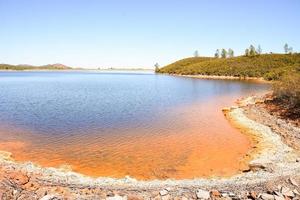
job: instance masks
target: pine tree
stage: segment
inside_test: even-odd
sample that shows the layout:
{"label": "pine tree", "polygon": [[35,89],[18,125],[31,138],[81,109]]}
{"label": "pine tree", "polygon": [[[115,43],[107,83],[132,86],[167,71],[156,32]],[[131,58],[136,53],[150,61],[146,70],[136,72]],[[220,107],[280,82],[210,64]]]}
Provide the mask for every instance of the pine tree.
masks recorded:
{"label": "pine tree", "polygon": [[262,54],[262,50],[260,45],[258,45],[257,52],[259,55]]}
{"label": "pine tree", "polygon": [[222,58],[226,58],[227,56],[227,51],[224,49],[222,49],[221,56]]}
{"label": "pine tree", "polygon": [[234,52],[230,47],[228,50],[228,55],[230,58],[234,57]]}
{"label": "pine tree", "polygon": [[215,58],[219,58],[220,56],[220,51],[221,50],[217,49],[214,55]]}
{"label": "pine tree", "polygon": [[254,46],[252,45],[250,45],[249,50],[249,55],[251,56],[255,56],[257,52],[256,51]]}

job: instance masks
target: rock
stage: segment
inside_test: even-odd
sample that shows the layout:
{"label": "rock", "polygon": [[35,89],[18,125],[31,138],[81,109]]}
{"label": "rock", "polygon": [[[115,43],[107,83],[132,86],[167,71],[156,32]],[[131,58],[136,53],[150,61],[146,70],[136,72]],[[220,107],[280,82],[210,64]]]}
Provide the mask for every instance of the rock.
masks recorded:
{"label": "rock", "polygon": [[224,192],[225,193],[221,193],[221,196],[227,198],[225,197],[229,197],[229,194]]}
{"label": "rock", "polygon": [[260,104],[264,103],[264,100],[260,99],[256,99],[255,102],[255,104]]}
{"label": "rock", "polygon": [[289,178],[289,182],[293,185],[297,187],[299,187],[298,183],[292,178]]}
{"label": "rock", "polygon": [[269,172],[273,172],[273,165],[270,163],[258,163],[252,162],[254,163],[250,163],[249,166],[250,170],[254,172],[256,172],[260,170],[268,171]]}
{"label": "rock", "polygon": [[297,157],[296,162],[300,162],[300,158],[298,158]]}
{"label": "rock", "polygon": [[260,198],[264,200],[274,200],[274,196],[270,194],[264,193],[260,195]]}
{"label": "rock", "polygon": [[207,191],[200,189],[199,188],[196,192],[196,197],[199,199],[209,199],[210,197],[210,193]]}
{"label": "rock", "polygon": [[211,189],[210,194],[213,198],[218,198],[222,195],[221,194],[218,190],[212,190]]}
{"label": "rock", "polygon": [[163,196],[162,195],[161,200],[169,200],[170,199],[170,195],[168,194]]}
{"label": "rock", "polygon": [[61,200],[61,198],[54,195],[46,195],[39,200]]}
{"label": "rock", "polygon": [[294,194],[300,196],[300,194],[298,190],[296,189],[294,189],[293,192]]}
{"label": "rock", "polygon": [[276,191],[274,191],[274,193],[276,196],[283,197],[283,196],[280,192]]}
{"label": "rock", "polygon": [[256,192],[255,191],[251,191],[249,195],[250,198],[253,199],[257,199],[257,195],[258,196]]}
{"label": "rock", "polygon": [[235,197],[237,195],[233,194],[235,193],[229,192],[228,196],[229,194],[229,197]]}
{"label": "rock", "polygon": [[131,194],[130,193],[127,197],[128,200],[143,200],[143,197],[138,195]]}
{"label": "rock", "polygon": [[162,196],[164,196],[168,194],[168,191],[165,189],[162,190],[158,193]]}
{"label": "rock", "polygon": [[107,199],[105,200],[127,200],[127,196],[122,196],[124,197],[117,195],[114,196],[105,198]]}
{"label": "rock", "polygon": [[294,192],[289,189],[290,188],[283,187],[282,188],[281,192],[284,196],[289,197],[293,197],[296,195],[293,193]]}
{"label": "rock", "polygon": [[224,107],[223,109],[222,107],[222,112],[226,112],[225,113],[230,111],[230,108],[228,107]]}
{"label": "rock", "polygon": [[280,196],[274,195],[275,200],[284,200],[286,199],[282,196]]}
{"label": "rock", "polygon": [[29,180],[28,176],[27,176],[20,172],[17,172],[9,174],[9,177],[8,178],[12,180],[14,182],[19,185],[23,185],[29,182]]}

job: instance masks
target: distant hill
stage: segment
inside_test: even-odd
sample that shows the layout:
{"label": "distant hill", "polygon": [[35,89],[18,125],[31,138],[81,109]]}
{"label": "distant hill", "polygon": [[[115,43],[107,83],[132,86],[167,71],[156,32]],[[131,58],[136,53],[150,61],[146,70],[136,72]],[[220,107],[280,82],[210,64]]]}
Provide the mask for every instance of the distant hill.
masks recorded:
{"label": "distant hill", "polygon": [[241,56],[229,58],[198,57],[189,58],[183,59],[163,67],[156,72],[161,73],[175,74],[188,75],[215,75],[226,76],[249,77],[263,77],[267,80],[276,80],[280,78],[282,74],[286,72],[290,72],[295,71],[296,73],[300,73],[300,53],[296,54],[266,54],[251,56]]}
{"label": "distant hill", "polygon": [[39,66],[36,66],[24,64],[16,65],[4,64],[0,64],[0,70],[65,70],[72,69],[71,67],[61,64],[57,63],[55,64],[51,64]]}

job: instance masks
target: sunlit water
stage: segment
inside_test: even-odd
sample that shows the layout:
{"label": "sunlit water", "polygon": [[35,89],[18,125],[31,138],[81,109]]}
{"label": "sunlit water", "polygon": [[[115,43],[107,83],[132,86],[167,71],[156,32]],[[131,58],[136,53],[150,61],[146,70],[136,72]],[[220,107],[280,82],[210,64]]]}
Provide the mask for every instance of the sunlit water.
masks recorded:
{"label": "sunlit water", "polygon": [[231,126],[221,112],[221,107],[233,105],[236,98],[264,91],[269,87],[267,85],[250,82],[223,80],[205,80],[177,77],[147,73],[125,73],[59,72],[0,72],[0,150],[13,152],[13,158],[19,161],[32,161],[43,166],[49,166],[58,167],[62,165],[70,165],[74,171],[93,176],[123,177],[127,175],[139,179],[194,178],[206,176],[227,176],[236,173],[244,167],[243,159],[251,147],[250,139]]}

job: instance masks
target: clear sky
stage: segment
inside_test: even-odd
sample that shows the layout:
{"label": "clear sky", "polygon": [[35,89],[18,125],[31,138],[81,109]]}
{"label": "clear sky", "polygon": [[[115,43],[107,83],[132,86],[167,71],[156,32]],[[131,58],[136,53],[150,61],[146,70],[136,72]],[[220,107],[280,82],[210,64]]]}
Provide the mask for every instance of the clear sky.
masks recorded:
{"label": "clear sky", "polygon": [[99,67],[138,67],[151,68],[157,61],[161,66],[179,59],[192,56],[194,51],[198,50],[200,55],[207,56],[212,56],[217,48],[232,48],[236,54],[241,54],[251,44],[256,45],[260,44],[264,52],[283,52],[283,46],[285,42],[293,47],[294,51],[300,51],[300,0],[254,0],[248,1],[238,0],[92,0],[0,0],[0,63],[41,65],[51,63],[62,63],[67,65],[92,68]]}

